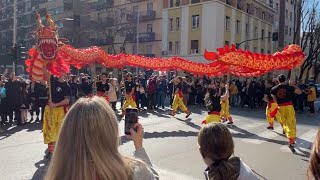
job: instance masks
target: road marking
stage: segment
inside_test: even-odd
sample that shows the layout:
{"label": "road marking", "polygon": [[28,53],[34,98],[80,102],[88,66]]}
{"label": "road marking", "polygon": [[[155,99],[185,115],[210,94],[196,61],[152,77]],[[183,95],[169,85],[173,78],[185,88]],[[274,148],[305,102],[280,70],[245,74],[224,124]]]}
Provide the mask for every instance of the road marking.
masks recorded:
{"label": "road marking", "polygon": [[280,135],[275,132],[281,132],[282,134],[282,128],[283,127],[279,126],[277,127],[273,130],[274,131],[268,130],[263,132],[252,136],[242,140],[242,141],[255,144],[261,144],[265,142],[269,139],[272,139]]}
{"label": "road marking", "polygon": [[[295,147],[298,151],[300,149],[304,150],[307,150],[311,148],[313,142],[314,142],[316,135],[318,131],[317,129],[312,129],[308,131],[300,136],[296,138],[296,142]],[[281,148],[280,148],[282,151],[291,152],[288,147],[289,146],[281,146]]]}

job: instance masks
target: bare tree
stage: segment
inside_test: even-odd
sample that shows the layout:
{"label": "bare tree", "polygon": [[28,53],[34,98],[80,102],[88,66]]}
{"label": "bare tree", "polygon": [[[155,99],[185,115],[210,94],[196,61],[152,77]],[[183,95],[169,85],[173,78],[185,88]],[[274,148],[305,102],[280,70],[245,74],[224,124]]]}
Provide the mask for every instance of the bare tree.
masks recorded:
{"label": "bare tree", "polygon": [[302,2],[301,9],[301,23],[300,21],[301,26],[299,25],[301,28],[303,33],[301,38],[300,45],[303,51],[305,52],[306,56],[301,68],[299,79],[300,80],[302,79],[304,74],[307,73],[307,79],[311,68],[315,65],[316,65],[319,60],[318,56],[320,55],[320,50],[319,52],[320,44],[320,19],[317,10],[319,2],[314,0],[310,6],[307,5],[305,0]]}

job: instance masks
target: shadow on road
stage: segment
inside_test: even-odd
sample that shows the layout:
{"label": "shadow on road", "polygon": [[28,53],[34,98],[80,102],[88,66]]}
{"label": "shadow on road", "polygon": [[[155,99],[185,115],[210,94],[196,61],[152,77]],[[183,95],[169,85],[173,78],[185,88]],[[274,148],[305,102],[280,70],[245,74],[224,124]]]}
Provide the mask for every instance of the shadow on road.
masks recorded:
{"label": "shadow on road", "polygon": [[44,159],[42,160],[41,160],[38,162],[34,164],[37,168],[37,169],[32,178],[32,180],[40,180],[44,179],[44,177],[49,165],[49,161],[48,161]]}
{"label": "shadow on road", "polygon": [[[184,131],[181,130],[177,131],[173,131],[169,132],[167,131],[159,132],[155,132],[149,133],[151,132],[145,132],[144,137],[144,139],[160,138],[173,137],[187,137],[194,136],[194,137],[198,136],[198,132],[188,131]],[[120,141],[121,145],[122,145],[130,141],[130,139],[125,136],[121,136],[120,138],[121,142]]]}
{"label": "shadow on road", "polygon": [[31,132],[36,130],[40,130],[42,125],[40,124],[42,123],[29,123],[31,124],[27,124],[23,126],[13,126],[5,125],[7,126],[2,126],[0,127],[4,129],[4,132],[0,134],[0,141],[9,137],[14,134],[23,130],[27,130],[27,132]]}

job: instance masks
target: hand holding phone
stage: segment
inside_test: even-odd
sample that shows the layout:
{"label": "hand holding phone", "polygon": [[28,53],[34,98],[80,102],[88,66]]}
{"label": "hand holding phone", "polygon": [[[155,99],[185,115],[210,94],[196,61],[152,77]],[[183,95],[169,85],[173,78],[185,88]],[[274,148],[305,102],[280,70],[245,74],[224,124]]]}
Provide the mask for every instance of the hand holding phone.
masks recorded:
{"label": "hand holding phone", "polygon": [[136,149],[142,148],[144,146],[142,145],[144,133],[142,125],[140,123],[136,123],[134,126],[134,128],[131,128],[130,131],[131,135],[128,135],[128,136],[134,143]]}
{"label": "hand holding phone", "polygon": [[125,134],[127,135],[131,135],[131,133],[130,129],[134,128],[135,125],[138,121],[138,109],[136,108],[127,108],[125,114]]}

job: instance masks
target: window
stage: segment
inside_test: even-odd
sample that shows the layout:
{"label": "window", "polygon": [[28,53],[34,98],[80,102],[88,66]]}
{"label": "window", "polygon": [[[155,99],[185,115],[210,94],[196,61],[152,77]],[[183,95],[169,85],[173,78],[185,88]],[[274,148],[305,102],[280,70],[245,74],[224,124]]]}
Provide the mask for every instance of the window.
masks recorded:
{"label": "window", "polygon": [[270,43],[271,37],[271,32],[268,32],[268,40]]}
{"label": "window", "polygon": [[108,47],[108,51],[107,49],[108,54],[113,54],[113,50],[112,47]]}
{"label": "window", "polygon": [[264,49],[261,49],[261,53],[264,54]]}
{"label": "window", "polygon": [[265,32],[262,28],[261,33],[261,38],[264,38],[265,34],[264,36],[264,32]]}
{"label": "window", "polygon": [[199,0],[191,0],[191,4],[195,3],[199,3],[201,1]]}
{"label": "window", "polygon": [[137,6],[133,6],[133,13],[137,13],[138,11],[138,6],[136,5]]}
{"label": "window", "polygon": [[254,33],[256,33],[254,35],[256,39],[258,35],[258,27],[255,27]]}
{"label": "window", "polygon": [[271,52],[272,51],[268,50],[268,54],[271,54]]}
{"label": "window", "polygon": [[241,25],[239,20],[237,20],[236,23],[236,33],[240,33]]}
{"label": "window", "polygon": [[254,52],[257,52],[257,47],[254,47]]}
{"label": "window", "polygon": [[225,41],[225,45],[229,45],[229,41]]}
{"label": "window", "polygon": [[123,8],[120,10],[121,14],[121,18],[124,18],[126,14],[126,8]]}
{"label": "window", "polygon": [[173,7],[173,0],[169,0],[170,2],[170,7]]}
{"label": "window", "polygon": [[269,15],[269,22],[273,23],[273,15]]}
{"label": "window", "polygon": [[276,2],[276,10],[278,13],[279,6],[278,2],[277,4]]}
{"label": "window", "polygon": [[246,23],[246,28],[245,26],[246,30],[245,29],[246,32],[246,36],[249,36],[249,30],[250,28],[248,23]]}
{"label": "window", "polygon": [[148,45],[146,46],[147,52],[147,54],[153,54],[152,51],[152,45]]}
{"label": "window", "polygon": [[172,51],[173,49],[172,44],[173,46],[172,42],[169,42],[169,50],[168,54],[171,55],[172,55]]}
{"label": "window", "polygon": [[292,28],[290,28],[289,31],[289,36],[291,36],[292,32]]}
{"label": "window", "polygon": [[226,0],[226,2],[228,5],[232,5],[232,0]]}
{"label": "window", "polygon": [[262,12],[262,20],[265,20],[265,12]]}
{"label": "window", "polygon": [[137,54],[137,49],[135,45],[133,46],[132,47],[132,52],[133,54]]}
{"label": "window", "polygon": [[175,6],[178,7],[180,6],[180,0],[176,0]]}
{"label": "window", "polygon": [[237,0],[237,9],[242,10],[242,4],[241,0]]}
{"label": "window", "polygon": [[290,12],[290,21],[292,21],[292,12]]}
{"label": "window", "polygon": [[199,51],[199,41],[197,40],[191,40],[191,50],[190,54],[197,54]]}
{"label": "window", "polygon": [[153,32],[152,24],[147,24],[147,32]]}
{"label": "window", "polygon": [[153,3],[147,3],[147,12],[153,11]]}
{"label": "window", "polygon": [[288,35],[288,26],[286,26],[285,29],[285,35]]}
{"label": "window", "polygon": [[230,17],[226,16],[225,25],[225,30],[228,31],[230,30]]}
{"label": "window", "polygon": [[286,8],[286,19],[288,19],[288,10]]}
{"label": "window", "polygon": [[179,41],[176,41],[175,44],[175,54],[180,54],[180,48]]}
{"label": "window", "polygon": [[180,27],[180,17],[176,17],[176,31],[179,31]]}
{"label": "window", "polygon": [[197,15],[192,15],[192,29],[195,30],[199,28],[200,18],[199,17],[201,16]]}
{"label": "window", "polygon": [[169,24],[170,22],[169,29],[172,33],[173,29],[173,18],[170,18],[169,22]]}
{"label": "window", "polygon": [[246,7],[246,11],[249,15],[251,11],[250,10],[250,4],[247,4]]}
{"label": "window", "polygon": [[259,10],[256,6],[255,10],[255,14],[258,18],[259,16]]}

